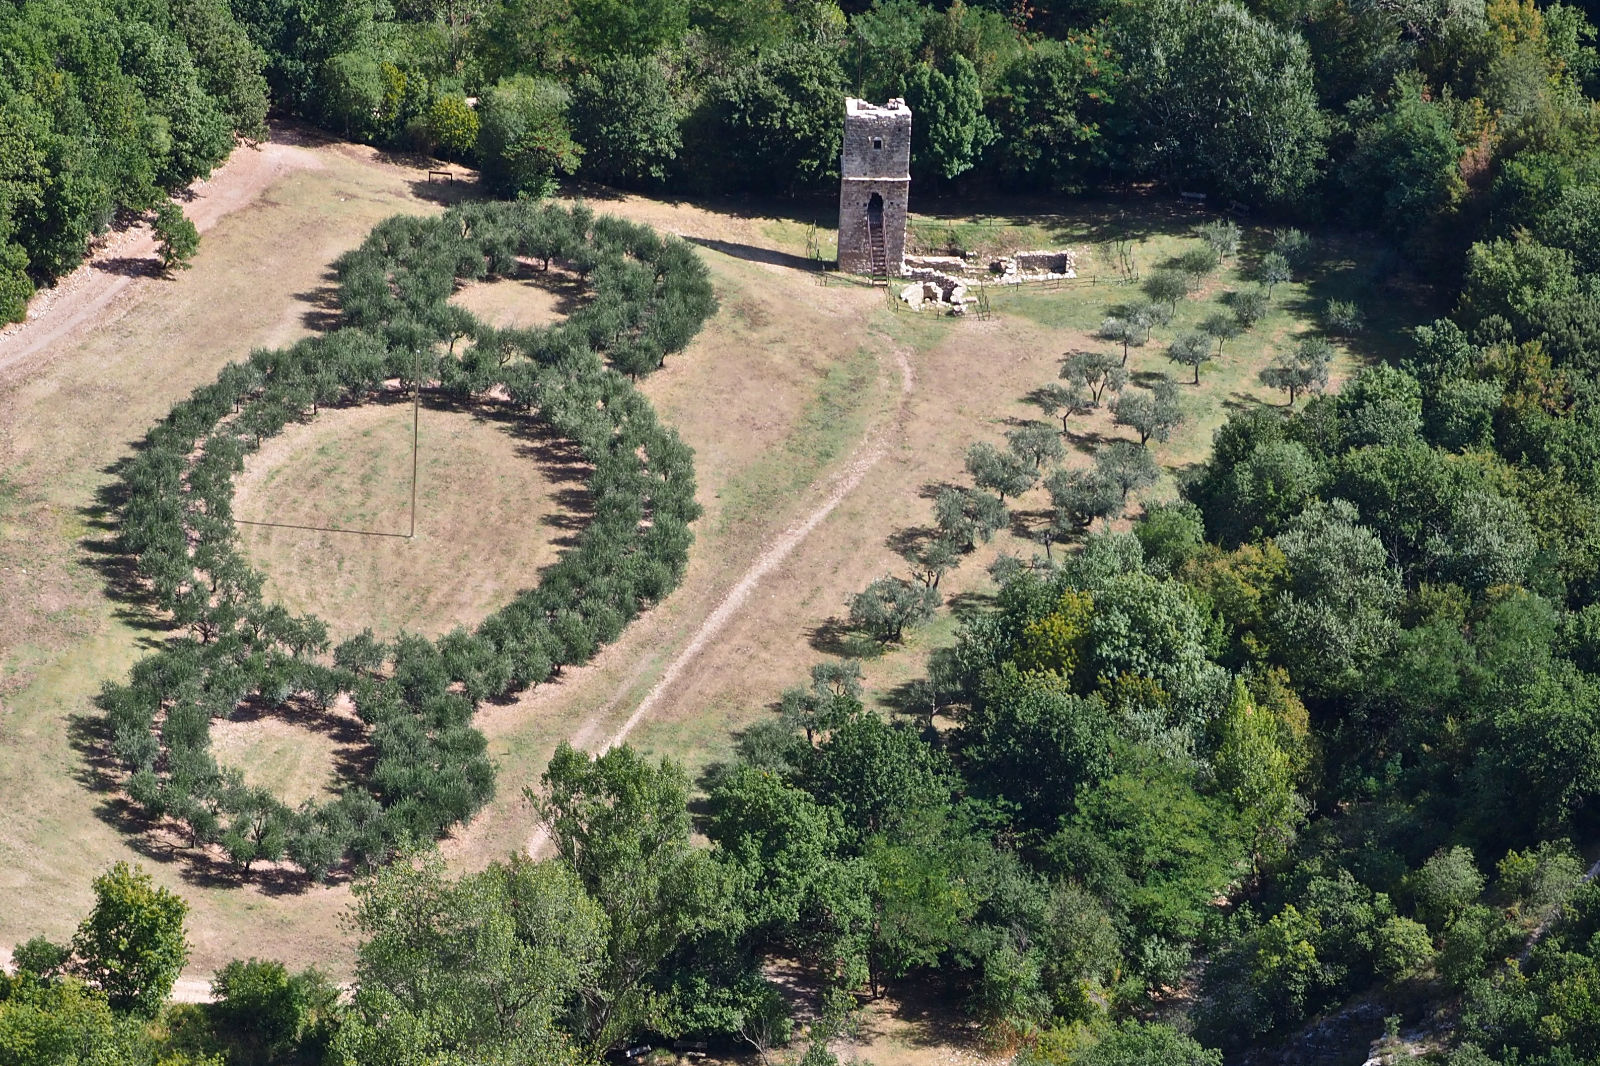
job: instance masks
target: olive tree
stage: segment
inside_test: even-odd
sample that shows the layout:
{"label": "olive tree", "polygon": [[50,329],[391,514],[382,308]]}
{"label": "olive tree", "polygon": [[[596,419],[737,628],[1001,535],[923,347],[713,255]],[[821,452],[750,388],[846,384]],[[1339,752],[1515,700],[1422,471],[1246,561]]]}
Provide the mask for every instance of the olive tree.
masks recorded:
{"label": "olive tree", "polygon": [[1050,383],[1037,390],[1031,398],[1047,416],[1059,415],[1062,421],[1062,435],[1068,434],[1068,422],[1071,417],[1088,411],[1091,406],[1088,396],[1083,386],[1074,384],[1065,385]]}
{"label": "olive tree", "polygon": [[1098,331],[1099,337],[1122,345],[1122,365],[1126,366],[1129,356],[1130,345],[1145,343],[1148,331],[1146,327],[1119,316],[1108,316],[1102,322]]}
{"label": "olive tree", "polygon": [[1194,368],[1193,384],[1199,385],[1199,367],[1211,357],[1210,337],[1204,332],[1190,332],[1182,335],[1169,346],[1168,356],[1171,361]]}
{"label": "olive tree", "polygon": [[907,627],[919,624],[931,616],[939,601],[939,594],[930,586],[917,584],[898,577],[887,576],[870,583],[865,590],[852,597],[848,605],[850,624],[884,644],[899,643]]}
{"label": "olive tree", "polygon": [[1159,442],[1166,442],[1173,429],[1182,424],[1184,417],[1178,397],[1177,387],[1170,377],[1163,377],[1148,390],[1137,389],[1124,392],[1112,406],[1115,424],[1131,427],[1139,436],[1140,444],[1146,444],[1153,438]]}
{"label": "olive tree", "polygon": [[1282,354],[1259,373],[1260,380],[1270,387],[1285,390],[1288,394],[1288,404],[1292,407],[1301,392],[1319,393],[1326,387],[1333,350],[1328,342],[1320,338],[1305,338],[1291,352]]}
{"label": "olive tree", "polygon": [[1188,295],[1190,286],[1187,277],[1181,271],[1170,269],[1162,269],[1154,272],[1144,282],[1144,291],[1151,300],[1165,305],[1172,313],[1176,312],[1177,303]]}
{"label": "olive tree", "polygon": [[1201,324],[1200,330],[1217,341],[1216,357],[1221,358],[1224,344],[1227,340],[1239,335],[1244,330],[1234,317],[1219,313],[1208,316]]}
{"label": "olive tree", "polygon": [[1294,276],[1288,257],[1278,252],[1272,252],[1263,257],[1257,271],[1258,280],[1266,287],[1266,291],[1269,301],[1276,284],[1290,282]]}
{"label": "olive tree", "polygon": [[1047,461],[1058,462],[1065,457],[1060,436],[1050,427],[1034,421],[1006,432],[1008,447],[1013,454],[1024,461],[1031,463],[1036,473]]}
{"label": "olive tree", "polygon": [[1126,502],[1128,496],[1132,491],[1152,485],[1159,478],[1159,470],[1153,456],[1147,448],[1129,441],[1115,441],[1098,450],[1095,457],[1095,470],[1120,491],[1122,501]]}
{"label": "olive tree", "polygon": [[1072,384],[1084,387],[1090,392],[1092,404],[1098,406],[1106,390],[1119,391],[1126,384],[1127,374],[1114,357],[1098,352],[1073,352],[1064,359],[1060,374],[1061,378]]}
{"label": "olive tree", "polygon": [[965,467],[979,488],[995,492],[1002,504],[1008,496],[1017,496],[1031,488],[1037,475],[1025,459],[1015,451],[1003,451],[986,442],[977,442],[968,449]]}

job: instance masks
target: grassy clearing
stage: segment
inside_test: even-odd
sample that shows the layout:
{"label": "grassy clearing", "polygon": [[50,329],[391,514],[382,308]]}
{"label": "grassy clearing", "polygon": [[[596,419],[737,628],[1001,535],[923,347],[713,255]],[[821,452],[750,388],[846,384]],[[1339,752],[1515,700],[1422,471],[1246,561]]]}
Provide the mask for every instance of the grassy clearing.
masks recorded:
{"label": "grassy clearing", "polygon": [[[285,526],[241,525],[241,543],[250,561],[268,577],[266,594],[293,611],[314,613],[328,623],[336,641],[370,627],[383,639],[405,631],[437,636],[459,625],[471,626],[531,584],[573,538],[589,506],[583,465],[573,462],[563,442],[528,435],[534,424],[520,420],[498,421],[460,411],[426,408],[421,412],[416,535],[410,538],[412,405],[398,397],[394,401],[323,412],[308,423],[292,426],[248,459],[236,493],[236,514],[242,520],[281,523]],[[383,534],[371,536],[286,526],[330,527]]]}
{"label": "grassy clearing", "polygon": [[828,367],[785,439],[732,479],[722,491],[721,530],[725,532],[735,525],[764,519],[816,479],[820,472],[843,455],[851,442],[862,436],[873,393],[878,364],[870,350],[862,348]]}
{"label": "grassy clearing", "polygon": [[[589,665],[478,716],[500,768],[500,798],[444,848],[457,870],[478,867],[525,844],[532,816],[520,797],[563,738],[596,746],[630,715],[668,663],[771,539],[814,508],[836,475],[872,447],[883,451],[862,482],[761,586],[718,639],[690,664],[631,742],[697,768],[726,755],[733,737],[832,648],[846,598],[880,575],[905,572],[890,540],[931,520],[930,490],[961,479],[965,447],[1040,414],[1023,397],[1055,377],[1061,353],[1090,344],[1105,307],[1132,292],[1112,282],[998,294],[992,321],[961,321],[889,311],[881,289],[818,284],[792,260],[806,251],[808,223],[622,195],[595,206],[700,242],[723,308],[691,347],[641,387],[694,451],[705,514],[684,585]],[[351,949],[337,922],[349,896],[338,888],[282,897],[214,883],[158,853],[139,852],[91,759],[92,697],[103,680],[122,678],[148,641],[162,637],[139,605],[106,598],[107,579],[116,580],[99,490],[132,441],[177,398],[255,345],[278,345],[328,322],[330,263],[386,214],[435,210],[417,173],[340,146],[307,150],[317,165],[284,174],[261,200],[213,229],[193,269],[140,295],[30,372],[0,381],[0,452],[10,489],[1,501],[0,670],[17,679],[0,712],[0,739],[11,753],[0,776],[0,803],[25,814],[0,827],[0,892],[16,904],[0,914],[0,942],[67,933],[88,902],[89,879],[115,859],[138,859],[189,899],[197,970],[253,953],[345,970]],[[483,447],[423,482],[439,488],[429,505],[449,523],[428,529],[421,569],[358,559],[350,546],[250,542],[278,594],[344,626],[389,609],[389,623],[438,631],[507,599],[528,566],[490,553],[550,541],[527,487],[453,486],[461,473],[539,475],[500,427],[424,411],[424,429],[460,421]],[[410,454],[346,428],[387,408],[328,413],[273,442],[304,457],[255,456],[250,475],[275,492],[241,485],[241,511],[391,514],[393,478],[361,479]],[[934,223],[981,226],[1015,247],[1069,247],[1102,239],[1116,221],[1138,234],[1142,265],[1178,253],[1198,218],[1160,204],[1061,215],[1023,210]],[[1421,318],[1385,287],[1369,253],[1329,245],[1324,267],[1279,303],[1277,331],[1293,333],[1326,295],[1360,292],[1372,329],[1345,365],[1381,354],[1380,329]],[[1267,340],[1203,369],[1190,424],[1158,454],[1171,467],[1200,458],[1230,403],[1282,402],[1253,383]],[[258,765],[284,788],[324,788],[330,748],[302,724],[262,718],[238,742],[238,765]],[[887,704],[957,624],[947,608],[933,624],[865,664],[869,691]],[[984,567],[1001,551],[1033,552],[1033,544],[1007,530],[945,580],[947,600],[972,606],[988,592]],[[458,598],[446,603],[381,606],[386,583]],[[1074,445],[1121,434],[1101,412],[1074,426]],[[1169,369],[1158,345],[1134,353],[1135,370]],[[913,372],[910,391],[899,389],[902,354]],[[509,507],[484,521],[483,496]],[[493,298],[519,309],[515,283]]]}
{"label": "grassy clearing", "polygon": [[343,731],[345,742],[341,742],[341,733],[332,729],[310,727],[291,718],[270,714],[214,722],[211,732],[212,749],[221,767],[239,769],[248,786],[266,788],[287,804],[295,807],[306,801],[325,802],[337,796],[340,783],[339,766],[342,759],[359,757],[361,746],[354,741],[361,736],[358,719]]}
{"label": "grassy clearing", "polygon": [[526,329],[547,325],[566,317],[586,299],[588,291],[586,283],[574,273],[553,265],[548,273],[528,266],[517,275],[488,282],[474,282],[461,286],[448,302],[471,312],[495,329]]}

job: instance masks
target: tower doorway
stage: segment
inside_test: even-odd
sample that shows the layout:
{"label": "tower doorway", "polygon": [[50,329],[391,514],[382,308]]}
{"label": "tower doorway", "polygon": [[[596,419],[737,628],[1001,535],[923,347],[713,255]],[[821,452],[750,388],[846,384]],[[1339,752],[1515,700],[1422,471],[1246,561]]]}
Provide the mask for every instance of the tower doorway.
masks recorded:
{"label": "tower doorway", "polygon": [[887,276],[888,271],[883,222],[884,218],[884,201],[882,195],[874,191],[867,204],[868,235],[867,250],[867,263],[870,274],[875,277]]}

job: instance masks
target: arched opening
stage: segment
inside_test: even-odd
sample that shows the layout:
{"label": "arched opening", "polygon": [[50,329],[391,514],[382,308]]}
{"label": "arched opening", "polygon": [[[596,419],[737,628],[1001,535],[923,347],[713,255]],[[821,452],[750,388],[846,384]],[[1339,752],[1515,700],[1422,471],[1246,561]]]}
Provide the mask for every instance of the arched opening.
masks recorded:
{"label": "arched opening", "polygon": [[883,223],[883,216],[884,202],[881,194],[874,192],[867,204],[867,214],[871,226],[876,229],[881,227]]}

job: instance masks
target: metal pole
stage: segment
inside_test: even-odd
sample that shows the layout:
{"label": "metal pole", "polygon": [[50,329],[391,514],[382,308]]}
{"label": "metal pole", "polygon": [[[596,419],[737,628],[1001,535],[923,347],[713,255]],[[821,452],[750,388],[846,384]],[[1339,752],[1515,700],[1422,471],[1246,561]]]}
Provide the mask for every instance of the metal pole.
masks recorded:
{"label": "metal pole", "polygon": [[415,532],[418,471],[419,422],[420,413],[420,349],[415,354],[414,379],[413,428],[413,467],[412,476],[410,530],[406,539],[413,539]]}

